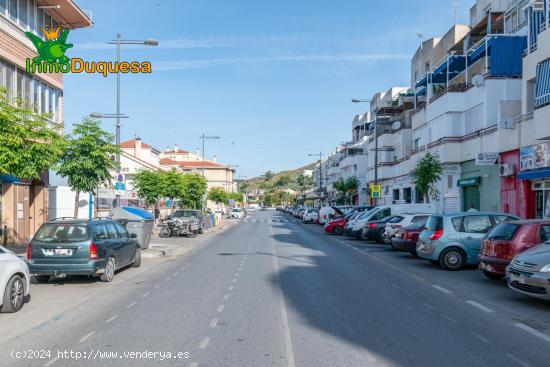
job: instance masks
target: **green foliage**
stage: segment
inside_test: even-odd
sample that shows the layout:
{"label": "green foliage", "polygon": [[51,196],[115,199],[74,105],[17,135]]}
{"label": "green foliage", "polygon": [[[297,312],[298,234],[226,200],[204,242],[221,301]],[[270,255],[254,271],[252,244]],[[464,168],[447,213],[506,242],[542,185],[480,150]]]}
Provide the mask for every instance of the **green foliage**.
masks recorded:
{"label": "green foliage", "polygon": [[302,192],[305,192],[309,187],[310,189],[313,185],[313,177],[311,176],[307,176],[302,173],[296,179],[297,184]]}
{"label": "green foliage", "polygon": [[227,203],[228,197],[228,193],[223,188],[219,187],[214,187],[209,190],[208,195],[208,199],[213,201],[218,204],[221,203]]}
{"label": "green foliage", "polygon": [[285,187],[290,184],[292,180],[291,180],[290,176],[286,175],[283,175],[276,181],[275,186],[278,187]]}
{"label": "green foliage", "polygon": [[148,206],[152,206],[156,205],[159,200],[163,197],[164,191],[164,186],[163,175],[160,171],[143,170],[134,175],[133,182],[134,187],[137,191],[139,197],[144,200]]}
{"label": "green foliage", "polygon": [[64,140],[61,134],[62,125],[47,121],[47,115],[35,114],[31,107],[27,106],[20,100],[11,101],[5,89],[0,88],[0,175],[10,174],[20,178],[36,179],[40,177],[40,173],[54,166],[63,153],[64,147]]}
{"label": "green foliage", "polygon": [[266,172],[263,176],[263,177],[265,181],[269,181],[273,178],[275,174],[271,171],[270,170]]}
{"label": "green foliage", "polygon": [[428,152],[427,152],[425,156],[419,161],[416,167],[414,175],[414,183],[419,193],[421,193],[429,203],[429,197],[435,201],[439,199],[440,192],[435,185],[441,178],[443,171],[442,163],[440,161],[438,155]]}
{"label": "green foliage", "polygon": [[333,183],[333,187],[337,190],[339,197],[337,201],[342,204],[352,195],[353,195],[357,192],[359,184],[359,180],[355,177],[350,177],[345,180],[341,179]]}
{"label": "green foliage", "polygon": [[[183,173],[179,172],[173,167],[170,171],[166,171],[161,173],[162,181],[162,196],[169,199],[174,203],[176,198],[182,198],[184,195],[185,186],[184,184]],[[172,205],[172,211],[175,207],[175,205]]]}
{"label": "green foliage", "polygon": [[228,193],[228,199],[230,200],[234,200],[238,203],[243,203],[244,199],[244,194],[241,192],[237,192],[233,193]]}
{"label": "green foliage", "polygon": [[189,208],[200,208],[202,203],[202,196],[206,194],[207,188],[207,181],[202,175],[195,173],[189,173],[183,175],[183,195],[179,196],[182,206]]}

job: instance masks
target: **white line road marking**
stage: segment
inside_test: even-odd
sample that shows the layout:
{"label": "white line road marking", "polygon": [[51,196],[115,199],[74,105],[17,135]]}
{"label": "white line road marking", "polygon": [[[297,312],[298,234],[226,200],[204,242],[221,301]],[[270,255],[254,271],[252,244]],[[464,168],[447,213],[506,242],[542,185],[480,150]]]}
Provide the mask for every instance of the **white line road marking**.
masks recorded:
{"label": "white line road marking", "polygon": [[126,305],[126,308],[129,309],[135,306],[136,304],[136,302],[134,302],[130,303],[127,307]]}
{"label": "white line road marking", "polygon": [[160,288],[160,284],[158,284],[153,288],[157,289]]}
{"label": "white line road marking", "polygon": [[407,295],[412,298],[415,298],[415,295],[409,292],[407,292]]}
{"label": "white line road marking", "polygon": [[190,365],[190,367],[198,367],[199,366],[197,362],[192,362]]}
{"label": "white line road marking", "polygon": [[150,294],[151,293],[147,292],[143,294],[142,297],[143,298],[145,298],[149,296]]}
{"label": "white line road marking", "polygon": [[383,278],[383,281],[388,282],[390,281],[386,278]]}
{"label": "white line road marking", "polygon": [[233,278],[232,282],[235,283],[237,282],[237,279],[235,278]]}
{"label": "white line road marking", "polygon": [[444,293],[448,294],[452,294],[453,292],[450,290],[446,288],[442,287],[438,285],[432,285],[434,288]]}
{"label": "white line road marking", "polygon": [[396,284],[393,284],[393,287],[397,289],[401,289],[401,287]]}
{"label": "white line road marking", "polygon": [[166,282],[167,282],[171,279],[168,277],[163,280]]}
{"label": "white line road marking", "polygon": [[79,341],[81,343],[85,341],[95,333],[95,331],[91,331],[91,332],[82,337]]}
{"label": "white line road marking", "polygon": [[118,318],[118,315],[115,315],[113,316],[107,320],[106,319],[106,323],[109,323],[113,321],[117,318]]}
{"label": "white line road marking", "polygon": [[490,344],[490,341],[484,337],[477,333],[473,331],[469,331],[470,335],[471,334],[482,341],[488,344]]}
{"label": "white line road marking", "polygon": [[228,286],[228,291],[232,291],[234,288],[234,287],[232,284],[229,288]]}
{"label": "white line road marking", "polygon": [[280,270],[279,263],[277,257],[275,245],[273,227],[270,227],[271,237],[272,252],[274,256],[272,258],[273,263],[279,284],[279,288],[280,296],[279,294],[280,304],[281,320],[286,350],[287,363],[287,367],[295,367],[295,360],[292,342],[291,333],[290,333],[288,316],[284,294],[282,291],[282,283],[280,275]]}
{"label": "white line road marking", "polygon": [[181,267],[180,269],[181,271],[185,270],[185,267]]}
{"label": "white line road marking", "polygon": [[60,358],[58,357],[55,358],[51,360],[47,363],[43,366],[45,367],[48,367],[52,365],[54,363]]}
{"label": "white line road marking", "polygon": [[433,309],[432,310],[436,308],[430,304],[424,302],[423,305],[429,309]]}
{"label": "white line road marking", "polygon": [[173,276],[177,276],[178,274],[177,270],[176,272],[173,273]]}
{"label": "white line road marking", "polygon": [[231,295],[227,294],[222,298],[225,300],[227,300],[230,296]]}
{"label": "white line road marking", "polygon": [[221,313],[223,311],[224,307],[224,305],[220,305],[217,310],[218,313]]}
{"label": "white line road marking", "polygon": [[524,367],[532,367],[529,364],[510,354],[506,354],[507,356],[508,357],[513,360],[520,365]]}
{"label": "white line road marking", "polygon": [[238,271],[235,275],[235,277],[238,277],[240,274]]}
{"label": "white line road marking", "polygon": [[204,337],[206,338],[203,338],[199,346],[199,349],[206,349],[208,345],[210,338],[208,337]]}
{"label": "white line road marking", "polygon": [[483,311],[488,313],[492,313],[495,312],[495,311],[481,304],[471,300],[469,300],[465,302]]}
{"label": "white line road marking", "polygon": [[444,314],[443,317],[450,322],[455,324],[459,323],[457,321],[449,316]]}
{"label": "white line road marking", "polygon": [[219,319],[215,318],[210,322],[209,327],[212,328],[213,328],[217,326],[218,320]]}
{"label": "white line road marking", "polygon": [[537,330],[522,323],[516,323],[515,326],[519,328],[532,334],[533,335],[538,337],[548,342],[550,342],[550,336],[538,331]]}

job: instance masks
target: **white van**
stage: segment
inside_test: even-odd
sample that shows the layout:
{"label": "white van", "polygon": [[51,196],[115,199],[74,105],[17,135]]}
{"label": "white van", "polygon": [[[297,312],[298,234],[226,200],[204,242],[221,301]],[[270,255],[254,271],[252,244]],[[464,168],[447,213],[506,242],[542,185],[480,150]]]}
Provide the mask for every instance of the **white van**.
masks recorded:
{"label": "white van", "polygon": [[359,233],[366,226],[368,222],[379,220],[391,216],[406,213],[415,213],[436,214],[437,210],[435,204],[395,204],[393,205],[384,205],[376,207],[365,213],[355,222],[350,232],[354,234]]}

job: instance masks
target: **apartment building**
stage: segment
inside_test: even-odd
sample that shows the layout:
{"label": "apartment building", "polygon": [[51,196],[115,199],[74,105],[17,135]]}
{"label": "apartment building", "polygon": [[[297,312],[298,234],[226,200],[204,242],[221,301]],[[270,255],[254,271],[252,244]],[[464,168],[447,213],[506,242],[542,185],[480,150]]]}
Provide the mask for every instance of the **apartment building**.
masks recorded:
{"label": "apartment building", "polygon": [[160,153],[160,166],[166,169],[175,168],[182,172],[192,172],[201,174],[204,170],[204,175],[208,182],[208,189],[215,187],[222,187],[228,192],[237,192],[238,190],[235,178],[236,171],[235,168],[219,163],[215,155],[212,160],[205,159],[204,163],[199,149],[196,149],[195,153],[182,149],[177,144],[172,148],[168,148]]}
{"label": "apartment building", "polygon": [[[38,27],[49,25],[56,27],[61,25],[66,29],[75,29],[93,26],[90,18],[73,0],[0,0],[0,86],[7,89],[10,97],[21,97],[27,104],[32,104],[37,112],[50,114],[52,120],[63,124],[63,74],[26,74],[25,69],[26,60],[37,56],[34,46],[24,33],[31,32],[40,37],[45,37]],[[0,220],[3,229],[8,229],[8,242],[25,242],[47,218],[49,174],[45,171],[39,180],[31,181],[21,177],[0,176]]]}

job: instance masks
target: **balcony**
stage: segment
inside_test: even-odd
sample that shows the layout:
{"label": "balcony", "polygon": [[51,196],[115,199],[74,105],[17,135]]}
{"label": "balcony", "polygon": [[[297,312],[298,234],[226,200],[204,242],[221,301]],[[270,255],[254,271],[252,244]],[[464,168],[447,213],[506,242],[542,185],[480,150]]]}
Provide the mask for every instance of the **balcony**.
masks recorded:
{"label": "balcony", "polygon": [[30,40],[26,36],[22,29],[17,25],[10,20],[1,15],[0,16],[0,30],[8,34],[21,43],[31,50],[34,50],[34,46]]}

